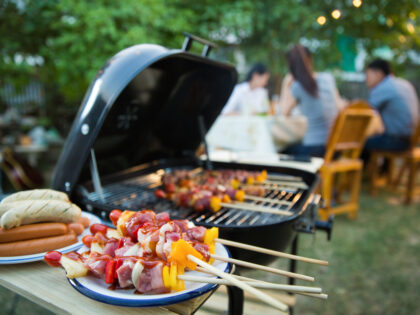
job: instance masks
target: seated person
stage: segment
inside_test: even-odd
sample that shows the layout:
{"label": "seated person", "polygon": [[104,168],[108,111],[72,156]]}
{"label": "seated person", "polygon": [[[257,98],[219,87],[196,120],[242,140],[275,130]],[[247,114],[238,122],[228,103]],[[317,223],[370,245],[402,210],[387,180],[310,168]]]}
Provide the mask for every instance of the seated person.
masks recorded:
{"label": "seated person", "polygon": [[312,57],[310,52],[307,48],[300,45],[295,45],[286,55],[287,60],[290,72],[283,80],[282,89],[280,99],[280,106],[284,115],[288,116],[294,107],[298,106],[302,115],[307,118],[307,130],[301,143],[295,144],[287,148],[283,153],[295,155],[306,155],[323,157],[325,153],[325,147],[330,130],[338,113],[341,102],[336,86],[335,81],[331,74],[327,73],[314,73],[312,67]]}
{"label": "seated person", "polygon": [[268,109],[268,92],[264,87],[267,85],[270,75],[267,69],[263,64],[257,63],[250,70],[245,81],[236,85],[229,99],[222,112],[222,114],[236,114],[241,115],[252,114],[267,113]]}
{"label": "seated person", "polygon": [[367,66],[366,73],[366,83],[370,90],[368,101],[379,113],[382,119],[385,129],[384,133],[380,135],[376,135],[368,139],[365,145],[365,150],[369,151],[374,150],[403,151],[409,148],[410,142],[410,138],[418,122],[419,108],[417,95],[412,85],[407,81],[403,79],[394,77],[391,73],[390,65],[387,61],[380,59],[376,59]]}

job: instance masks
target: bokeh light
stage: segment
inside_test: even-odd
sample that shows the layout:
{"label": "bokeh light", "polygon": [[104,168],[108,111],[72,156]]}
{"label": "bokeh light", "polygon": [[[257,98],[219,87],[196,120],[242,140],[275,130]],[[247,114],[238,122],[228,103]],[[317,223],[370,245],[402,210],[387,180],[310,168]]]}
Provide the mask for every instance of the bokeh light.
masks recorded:
{"label": "bokeh light", "polygon": [[324,25],[326,22],[326,17],[324,16],[319,16],[317,19],[317,23],[321,25]]}
{"label": "bokeh light", "polygon": [[407,26],[406,26],[409,33],[413,34],[415,32],[415,28],[413,24],[409,23],[407,23]]}
{"label": "bokeh light", "polygon": [[337,9],[336,9],[331,12],[331,16],[335,19],[339,19],[341,16],[341,11]]}
{"label": "bokeh light", "polygon": [[362,0],[353,0],[352,3],[354,7],[359,8],[362,4]]}

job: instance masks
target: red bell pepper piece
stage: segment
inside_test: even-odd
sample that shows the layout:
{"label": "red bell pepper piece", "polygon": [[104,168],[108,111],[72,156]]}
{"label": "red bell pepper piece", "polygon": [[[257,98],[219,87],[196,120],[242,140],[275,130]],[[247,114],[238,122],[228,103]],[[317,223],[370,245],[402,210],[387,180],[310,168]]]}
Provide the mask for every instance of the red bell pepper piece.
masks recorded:
{"label": "red bell pepper piece", "polygon": [[105,283],[110,284],[112,284],[114,281],[114,274],[115,270],[116,262],[115,260],[109,260],[106,265],[105,274]]}

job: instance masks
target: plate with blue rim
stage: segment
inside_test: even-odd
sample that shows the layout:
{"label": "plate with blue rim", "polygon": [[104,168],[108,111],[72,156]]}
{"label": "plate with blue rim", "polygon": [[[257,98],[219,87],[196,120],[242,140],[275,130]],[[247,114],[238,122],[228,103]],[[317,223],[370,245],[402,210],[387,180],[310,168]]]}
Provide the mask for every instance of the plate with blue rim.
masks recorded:
{"label": "plate with blue rim", "polygon": [[[72,279],[68,279],[69,283],[78,291],[84,295],[94,300],[104,303],[117,306],[138,307],[150,307],[165,306],[180,303],[200,296],[210,291],[214,290],[219,286],[215,284],[191,282],[185,281],[185,285],[186,289],[182,291],[164,294],[135,294],[135,289],[110,289],[108,285],[101,279],[91,276]],[[231,270],[231,264],[220,261],[216,261],[211,265],[222,271],[229,273]],[[227,248],[220,244],[216,243],[215,250],[215,254],[224,257],[231,257]],[[213,278],[218,277],[195,271],[186,271],[185,275],[197,276]]]}
{"label": "plate with blue rim", "polygon": [[[39,261],[43,260],[44,256],[46,252],[34,254],[29,255],[17,256],[0,257],[0,265],[18,264]],[[91,234],[88,228],[86,228],[81,235],[78,236],[78,242],[62,248],[54,249],[62,253],[67,253],[72,251],[76,251],[83,246],[82,239],[85,235]],[[82,211],[82,217],[86,217],[90,220],[90,224],[102,223],[100,218],[90,213]]]}

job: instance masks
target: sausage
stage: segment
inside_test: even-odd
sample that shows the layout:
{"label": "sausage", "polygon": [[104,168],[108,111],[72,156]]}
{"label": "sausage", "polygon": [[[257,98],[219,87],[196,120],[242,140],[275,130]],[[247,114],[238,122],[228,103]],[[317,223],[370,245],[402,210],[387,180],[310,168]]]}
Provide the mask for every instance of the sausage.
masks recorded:
{"label": "sausage", "polygon": [[67,234],[68,230],[67,226],[63,223],[37,223],[39,224],[34,224],[22,226],[8,230],[0,229],[0,243],[12,242],[33,239],[54,236]]}
{"label": "sausage", "polygon": [[18,201],[29,200],[59,200],[69,202],[68,194],[62,192],[49,189],[35,189],[33,190],[29,190],[15,193],[5,198],[1,202],[1,204]]}
{"label": "sausage", "polygon": [[27,240],[0,244],[0,256],[16,256],[27,255],[45,252],[64,247],[75,243],[78,241],[77,237],[75,233],[71,232],[64,235],[54,236],[50,237]]}
{"label": "sausage", "polygon": [[68,223],[77,222],[81,214],[81,209],[74,204],[62,201],[54,200],[28,200],[26,201],[18,201],[11,203],[12,207],[5,213],[2,215],[0,225],[4,229],[9,229],[23,225],[41,222],[57,222]]}
{"label": "sausage", "polygon": [[83,217],[82,215],[78,221],[78,223],[81,223],[84,227],[85,228],[89,227],[90,223],[90,221],[87,217]]}
{"label": "sausage", "polygon": [[69,231],[73,231],[76,235],[78,235],[82,234],[85,228],[82,223],[77,222],[76,223],[72,223],[68,224],[68,227]]}

